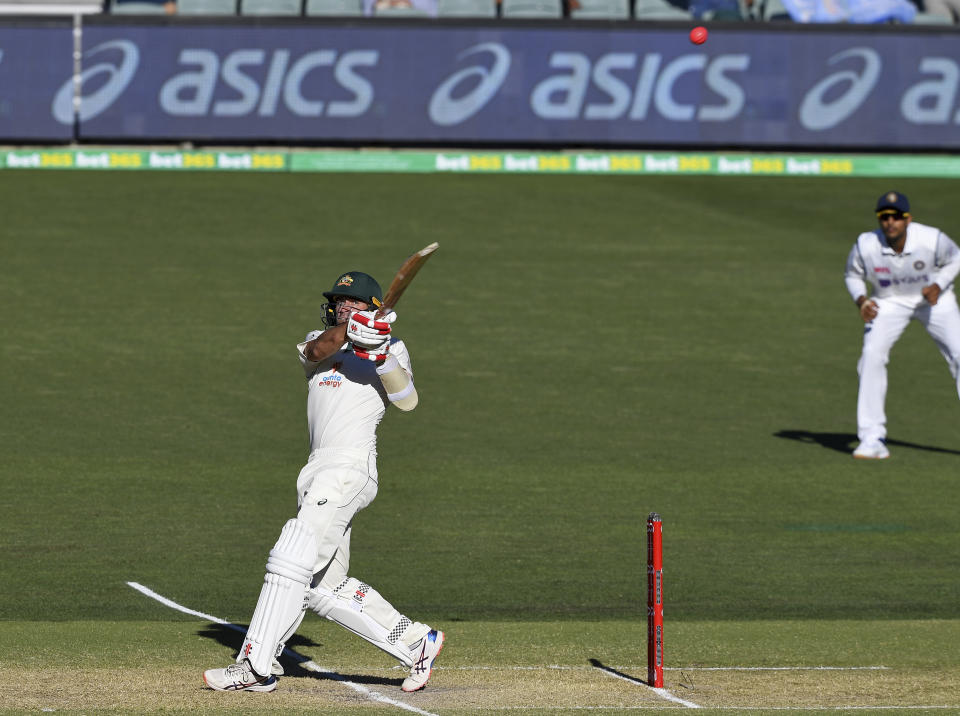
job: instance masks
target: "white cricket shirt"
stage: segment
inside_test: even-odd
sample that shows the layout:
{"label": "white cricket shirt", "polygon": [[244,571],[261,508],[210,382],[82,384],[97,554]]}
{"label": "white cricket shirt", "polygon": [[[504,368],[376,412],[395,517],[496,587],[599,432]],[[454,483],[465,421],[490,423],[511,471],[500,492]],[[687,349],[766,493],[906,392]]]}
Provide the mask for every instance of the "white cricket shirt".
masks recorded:
{"label": "white cricket shirt", "polygon": [[953,282],[960,270],[960,251],[951,238],[935,227],[912,222],[907,227],[907,233],[903,252],[899,255],[888,245],[885,237],[880,229],[859,234],[846,262],[845,281],[847,289],[853,299],[868,295],[866,284],[872,285],[872,297],[891,299],[908,307],[915,307],[922,299],[921,288],[936,282],[944,292],[952,289]]}
{"label": "white cricket shirt", "polygon": [[[312,331],[298,347],[301,363],[308,381],[307,413],[311,452],[320,448],[346,448],[376,452],[376,429],[389,403],[374,362],[358,358],[352,351],[345,350],[349,344],[345,343],[340,350],[320,363],[308,360],[304,353],[306,343],[320,335],[321,331]],[[402,340],[392,337],[389,352],[412,377],[412,368],[409,354]]]}

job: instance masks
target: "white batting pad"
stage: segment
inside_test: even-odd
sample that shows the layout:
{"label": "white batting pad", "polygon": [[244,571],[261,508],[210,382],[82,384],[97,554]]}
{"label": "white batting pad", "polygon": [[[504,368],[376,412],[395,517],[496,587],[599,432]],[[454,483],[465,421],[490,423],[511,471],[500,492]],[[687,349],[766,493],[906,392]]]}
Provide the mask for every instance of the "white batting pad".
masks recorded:
{"label": "white batting pad", "polygon": [[319,585],[307,591],[307,606],[318,614],[351,631],[395,658],[408,667],[413,666],[414,656],[409,646],[415,643],[431,630],[427,625],[414,622],[402,615],[373,588],[354,578],[347,577],[333,592]]}
{"label": "white batting pad", "polygon": [[315,533],[305,522],[295,518],[286,523],[275,546],[271,551],[267,562],[264,583],[255,611],[250,623],[238,660],[247,659],[256,673],[260,675],[270,674],[271,663],[281,638],[290,636],[291,625],[298,624],[304,607],[304,597],[312,578],[312,570],[317,554],[317,541]]}
{"label": "white batting pad", "polygon": [[295,620],[285,631],[278,642],[271,665],[271,673],[276,676],[283,676],[283,668],[279,660],[286,646],[287,641],[294,635],[302,622],[306,612],[305,603]]}

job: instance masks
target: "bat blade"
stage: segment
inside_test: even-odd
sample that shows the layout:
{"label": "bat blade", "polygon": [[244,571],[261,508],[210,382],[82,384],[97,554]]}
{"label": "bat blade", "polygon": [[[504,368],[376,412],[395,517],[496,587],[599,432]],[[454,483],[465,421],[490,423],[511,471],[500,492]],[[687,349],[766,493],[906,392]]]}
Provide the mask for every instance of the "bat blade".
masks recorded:
{"label": "bat blade", "polygon": [[438,242],[434,242],[408,257],[395,275],[384,297],[382,307],[376,312],[380,316],[384,315],[394,308],[402,295],[416,274],[427,260],[436,250],[439,246]]}

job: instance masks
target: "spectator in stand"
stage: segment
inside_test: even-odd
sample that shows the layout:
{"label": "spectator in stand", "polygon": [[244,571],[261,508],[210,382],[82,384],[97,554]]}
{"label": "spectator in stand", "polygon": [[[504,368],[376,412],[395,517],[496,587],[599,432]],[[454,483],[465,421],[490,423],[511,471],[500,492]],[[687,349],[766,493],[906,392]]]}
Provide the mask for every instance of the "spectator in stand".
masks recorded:
{"label": "spectator in stand", "polygon": [[898,22],[906,24],[912,23],[917,11],[916,6],[909,0],[781,0],[793,21],[804,23],[848,23],[871,24]]}

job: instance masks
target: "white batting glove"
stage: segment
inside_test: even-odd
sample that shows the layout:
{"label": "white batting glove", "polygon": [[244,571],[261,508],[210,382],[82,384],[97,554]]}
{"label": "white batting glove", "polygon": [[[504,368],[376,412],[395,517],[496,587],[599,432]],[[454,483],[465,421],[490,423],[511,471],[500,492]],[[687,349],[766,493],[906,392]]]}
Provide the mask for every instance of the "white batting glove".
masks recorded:
{"label": "white batting glove", "polygon": [[351,344],[352,350],[356,356],[364,360],[372,361],[378,365],[382,365],[386,360],[388,356],[390,345],[389,336],[386,341],[379,346],[374,348],[366,348]]}
{"label": "white batting glove", "polygon": [[375,349],[389,342],[392,323],[396,320],[396,313],[391,311],[381,318],[375,318],[376,311],[353,312],[348,320],[346,339],[361,349]]}

